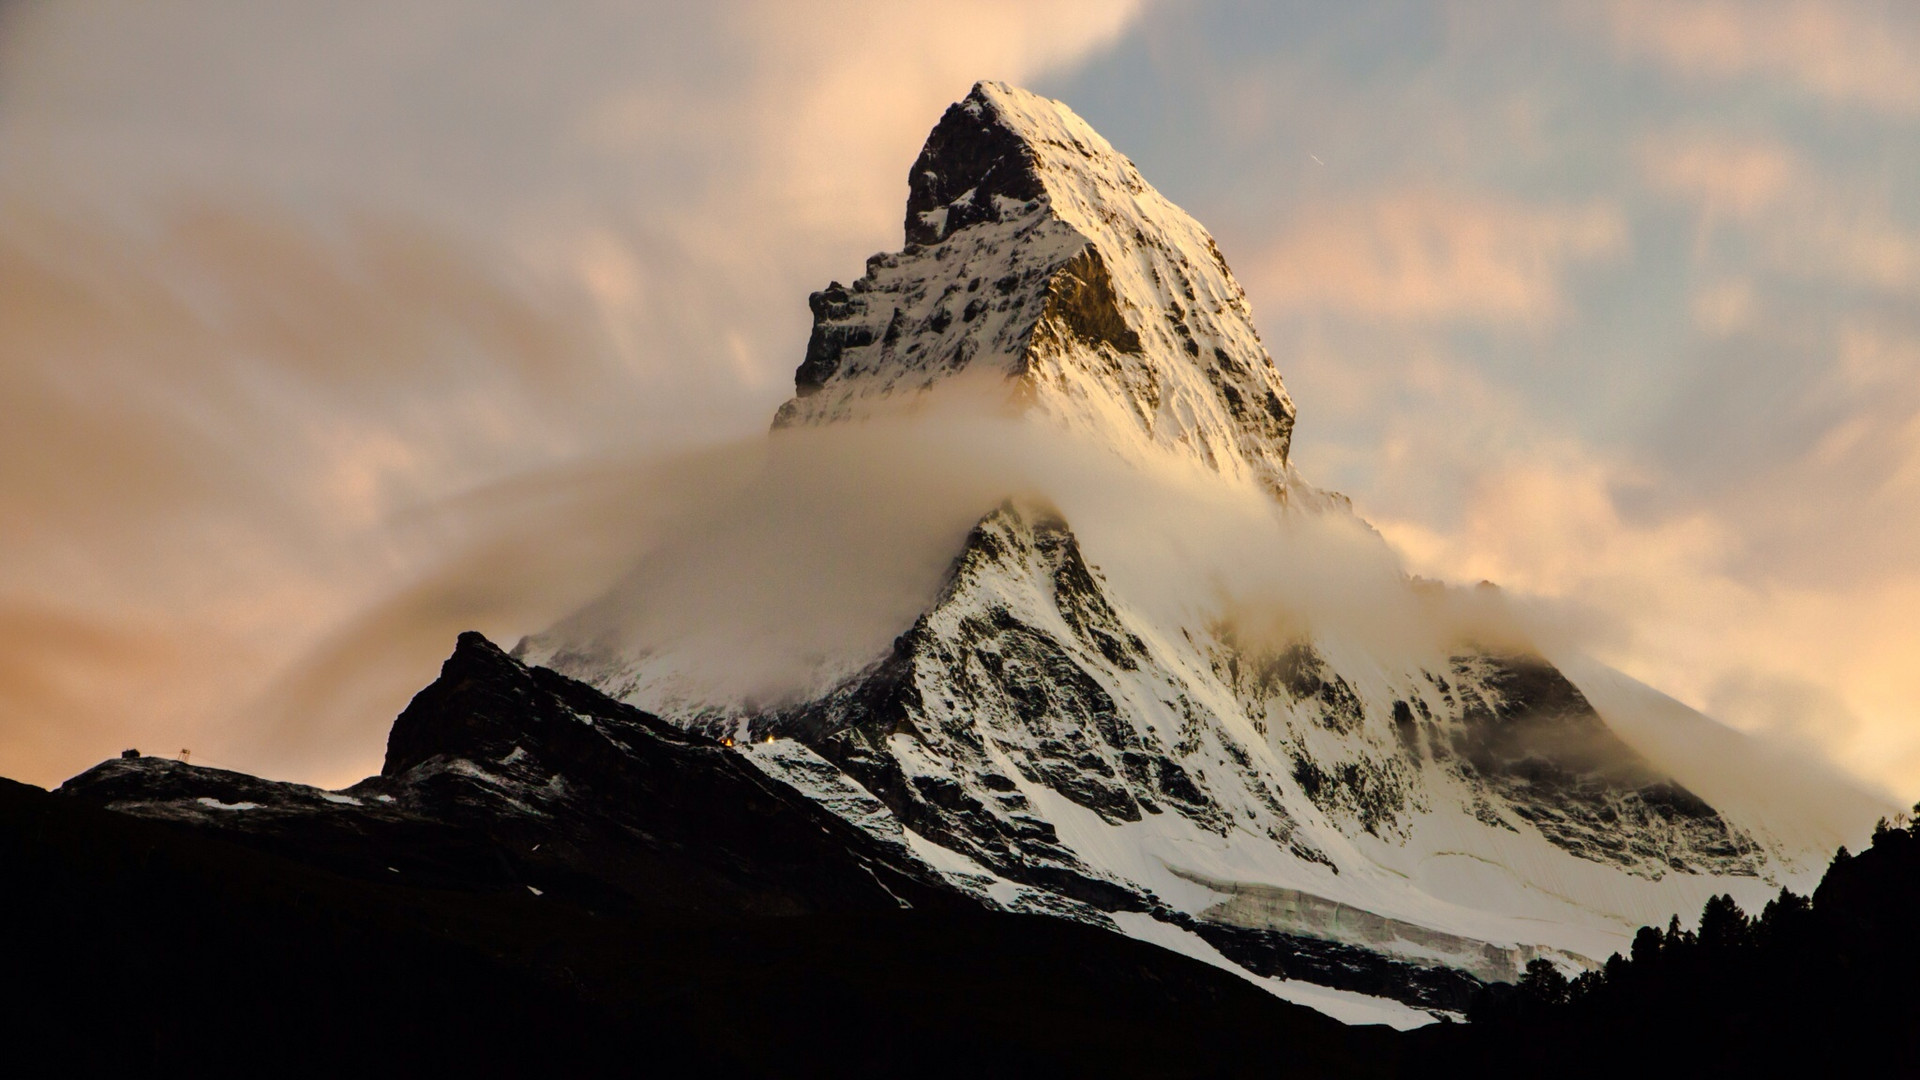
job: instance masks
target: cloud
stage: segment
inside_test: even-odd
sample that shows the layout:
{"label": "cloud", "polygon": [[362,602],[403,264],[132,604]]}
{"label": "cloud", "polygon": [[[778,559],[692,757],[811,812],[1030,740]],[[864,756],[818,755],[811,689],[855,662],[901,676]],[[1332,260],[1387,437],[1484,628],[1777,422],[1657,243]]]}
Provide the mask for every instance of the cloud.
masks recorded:
{"label": "cloud", "polygon": [[[666,449],[757,440],[803,351],[807,293],[898,241],[906,169],[931,123],[976,78],[1040,79],[1112,58],[1074,99],[1214,229],[1245,278],[1302,408],[1298,455],[1317,480],[1337,476],[1430,574],[1497,581],[1582,611],[1615,660],[1697,704],[1759,700],[1713,688],[1743,664],[1830,691],[1861,723],[1829,749],[1872,776],[1920,776],[1908,742],[1912,536],[1920,473],[1919,244],[1897,154],[1914,114],[1912,19],[1897,5],[1621,4],[1557,37],[1519,8],[1430,19],[1162,8],[1148,33],[1131,4],[541,5],[501,1],[289,8],[210,0],[183,5],[12,5],[0,27],[0,624],[22,661],[0,673],[0,772],[50,783],[133,741],[295,777],[349,780],[378,760],[378,732],[467,624],[509,639],[555,615],[662,527],[614,497]],[[284,691],[321,711],[265,721],[256,705]],[[1675,208],[1695,214],[1694,245],[1664,243]],[[332,680],[347,697],[326,704],[300,690]],[[1647,81],[1645,59],[1682,77]]]}
{"label": "cloud", "polygon": [[1920,234],[1875,213],[1846,218],[1830,216],[1808,222],[1802,228],[1783,229],[1770,238],[1772,262],[1781,272],[1826,279],[1910,297],[1920,295]]}
{"label": "cloud", "polygon": [[1717,677],[1707,690],[1707,705],[1710,712],[1748,730],[1764,732],[1788,740],[1821,744],[1845,740],[1855,735],[1861,726],[1859,717],[1840,695],[1816,683],[1747,668],[1731,670]]}
{"label": "cloud", "polygon": [[1425,617],[1389,550],[1361,524],[1342,516],[1289,520],[1265,493],[1174,458],[1124,459],[1107,446],[1005,416],[1007,387],[998,375],[956,379],[903,414],[866,423],[791,430],[669,459],[640,457],[530,476],[436,509],[434,530],[455,539],[440,561],[350,625],[261,701],[285,721],[265,730],[282,751],[298,746],[303,760],[333,759],[374,739],[387,720],[365,703],[413,690],[408,668],[437,662],[453,633],[468,626],[542,628],[579,606],[562,638],[576,648],[595,641],[615,656],[645,655],[673,676],[666,691],[703,704],[773,703],[818,694],[876,659],[930,605],[972,525],[1005,499],[1061,512],[1119,595],[1163,624],[1203,629],[1230,611],[1251,627],[1286,621],[1382,653],[1415,650],[1434,664],[1444,664],[1446,628]]}
{"label": "cloud", "polygon": [[164,636],[141,632],[123,623],[106,624],[50,609],[10,605],[0,609],[0,754],[13,761],[32,760],[58,754],[59,744],[80,734],[97,741],[126,735],[113,722],[113,710],[134,705],[139,696],[102,687],[94,673],[103,669],[122,671],[136,678],[165,680],[168,670],[180,661],[179,651]]}
{"label": "cloud", "polygon": [[939,113],[983,76],[1023,80],[1109,44],[1137,14],[1137,4],[1063,0],[1038,4],[837,2],[804,7],[744,0],[703,5],[548,5],[509,0],[429,1],[399,10],[351,7],[272,11],[231,0],[202,0],[165,9],[111,5],[18,9],[10,20],[0,72],[0,171],[101,215],[137,224],[157,197],[236,198],[311,215],[368,207],[460,237],[482,257],[592,288],[606,322],[619,324],[627,365],[673,381],[674,394],[734,435],[762,425],[799,355],[809,290],[854,272],[877,246],[898,246],[907,167]]}
{"label": "cloud", "polygon": [[1736,278],[1711,282],[1697,289],[1692,298],[1691,307],[1695,325],[1709,335],[1725,338],[1749,327],[1756,313],[1755,292],[1751,280]]}
{"label": "cloud", "polygon": [[1773,206],[1788,188],[1799,181],[1803,167],[1791,149],[1775,141],[1738,141],[1710,136],[1686,138],[1668,136],[1645,141],[1640,150],[1643,172],[1655,188],[1700,204],[1704,212],[1747,219]]}
{"label": "cloud", "polygon": [[0,525],[9,556],[0,569],[0,652],[0,751],[11,774],[53,781],[126,744],[196,747],[206,759],[234,762],[236,708],[300,650],[432,555],[435,539],[396,528],[397,514],[509,467],[580,453],[577,429],[591,423],[593,387],[606,387],[606,352],[562,298],[530,289],[441,235],[368,217],[321,230],[293,215],[232,205],[177,204],[134,230],[6,189],[0,196]]}
{"label": "cloud", "polygon": [[1627,248],[1626,224],[1618,211],[1601,203],[1577,207],[1543,207],[1418,191],[1389,193],[1369,200],[1303,207],[1295,216],[1296,224],[1255,256],[1246,274],[1267,309],[1310,309],[1411,321],[1466,321],[1544,325],[1557,320],[1567,309],[1560,278],[1568,264],[1620,256]]}
{"label": "cloud", "polygon": [[[1732,405],[1724,412],[1694,408],[1683,395],[1671,420],[1713,445],[1758,422],[1742,395],[1759,395],[1766,423],[1750,434],[1772,448],[1764,454],[1736,446],[1723,466],[1677,451],[1653,456],[1635,445],[1597,445],[1512,388],[1441,351],[1387,351],[1390,361],[1348,360],[1338,351],[1320,361],[1369,390],[1345,406],[1369,416],[1362,462],[1339,464],[1363,483],[1356,502],[1416,574],[1453,582],[1492,581],[1572,644],[1686,703],[1745,730],[1792,742],[1872,784],[1908,792],[1920,771],[1920,675],[1905,658],[1920,653],[1909,611],[1920,598],[1910,550],[1903,544],[1920,526],[1920,352],[1899,320],[1862,319],[1825,335],[1787,336],[1777,325],[1804,319],[1792,305],[1756,301],[1745,326],[1727,342],[1727,367],[1702,380],[1701,394]],[[1755,340],[1784,339],[1777,351],[1756,351]],[[1773,365],[1804,369],[1805,384]]]}
{"label": "cloud", "polygon": [[[1813,391],[1822,398],[1807,436],[1778,468],[1738,493],[1740,511],[1754,520],[1756,542],[1785,534],[1807,568],[1800,580],[1836,582],[1901,571],[1913,565],[1906,539],[1920,529],[1920,323],[1857,317],[1837,325],[1819,355],[1822,361]],[[1767,491],[1796,491],[1797,498],[1784,505]]]}
{"label": "cloud", "polygon": [[1612,0],[1601,17],[1618,48],[1627,55],[1648,57],[1687,77],[1716,80],[1750,77],[1783,80],[1822,100],[1903,114],[1920,113],[1920,22],[1911,6],[1893,0],[1838,2],[1806,0]]}
{"label": "cloud", "polygon": [[[379,734],[466,624],[510,638],[578,603],[613,541],[519,528],[449,507],[518,476],[545,476],[575,497],[564,517],[617,533],[629,525],[583,475],[607,463],[764,432],[804,347],[807,293],[898,241],[907,168],[938,114],[982,76],[1026,80],[1111,43],[1138,11],[1129,3],[555,5],[502,1],[292,9],[206,0],[189,4],[9,6],[0,27],[0,538],[0,633],[40,642],[0,673],[0,773],[47,784],[131,744],[195,747],[196,757],[293,778],[348,780],[378,763]],[[369,672],[303,742],[288,732],[303,719],[261,709],[273,694],[348,654]],[[343,643],[386,611],[415,613],[414,629],[378,625],[368,639],[404,645],[387,654]],[[545,548],[512,573],[508,553],[536,540]],[[135,661],[148,645],[172,647],[164,662]],[[434,592],[443,578],[478,583]]]}
{"label": "cloud", "polygon": [[[0,316],[6,353],[0,409],[0,520],[25,533],[128,524],[214,503],[250,502],[263,518],[305,509],[367,523],[405,500],[394,488],[461,482],[494,445],[524,441],[537,449],[591,396],[584,385],[603,378],[604,348],[563,314],[565,300],[525,289],[445,237],[375,218],[346,222],[329,234],[281,213],[187,203],[156,214],[142,232],[123,231],[14,192],[0,192]],[[493,401],[510,401],[520,431],[509,435],[486,422]]]}
{"label": "cloud", "polygon": [[[1649,482],[1621,464],[1586,453],[1505,465],[1484,475],[1453,527],[1379,518],[1375,523],[1415,572],[1455,580],[1490,578],[1522,600],[1547,599],[1599,658],[1713,716],[1752,732],[1791,739],[1874,783],[1904,790],[1920,760],[1912,702],[1920,699],[1920,673],[1894,659],[1920,648],[1920,636],[1907,613],[1920,598],[1920,576],[1894,573],[1812,588],[1755,574],[1738,564],[1751,530],[1727,507],[1698,506],[1674,515],[1648,517],[1627,512],[1623,495]],[[1771,487],[1772,504],[1791,503],[1803,489],[1788,481]]]}
{"label": "cloud", "polygon": [[1637,152],[1643,181],[1658,195],[1692,207],[1699,217],[1693,259],[1706,265],[1739,263],[1742,273],[1762,269],[1780,275],[1896,294],[1920,294],[1920,234],[1905,225],[1885,192],[1862,189],[1810,164],[1797,150],[1775,138],[1729,138],[1695,130],[1644,137]]}
{"label": "cloud", "polygon": [[1469,497],[1461,528],[1446,535],[1399,523],[1382,523],[1382,530],[1408,552],[1416,566],[1434,569],[1445,565],[1455,578],[1493,580],[1516,590],[1549,597],[1585,596],[1599,581],[1616,588],[1633,580],[1637,592],[1620,597],[1627,604],[1654,600],[1670,579],[1709,572],[1733,541],[1723,527],[1704,515],[1666,520],[1648,526],[1627,523],[1613,492],[1623,477],[1600,462],[1582,459],[1552,461],[1536,451],[1531,462],[1512,462],[1485,472]]}
{"label": "cloud", "polygon": [[1730,139],[1691,130],[1644,138],[1639,156],[1644,178],[1655,194],[1693,209],[1698,220],[1686,267],[1695,340],[1675,349],[1686,377],[1658,407],[1649,453],[1666,462],[1665,494],[1651,497],[1667,511],[1683,503],[1707,507],[1745,538],[1738,565],[1731,572],[1804,587],[1844,588],[1912,566],[1899,538],[1920,526],[1920,491],[1912,481],[1915,431],[1920,424],[1920,331],[1912,299],[1920,293],[1920,242],[1894,192],[1861,183],[1832,158],[1820,159],[1771,138]]}

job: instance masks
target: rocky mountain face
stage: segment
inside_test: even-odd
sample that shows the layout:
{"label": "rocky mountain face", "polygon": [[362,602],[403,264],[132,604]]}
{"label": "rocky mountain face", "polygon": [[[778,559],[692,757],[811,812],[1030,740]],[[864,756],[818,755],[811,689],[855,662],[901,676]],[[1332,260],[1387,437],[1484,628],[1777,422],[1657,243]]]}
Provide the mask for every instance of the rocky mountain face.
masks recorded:
{"label": "rocky mountain face", "polygon": [[[519,653],[714,735],[740,738],[761,766],[828,805],[864,807],[848,819],[905,835],[958,885],[989,903],[1115,917],[1131,932],[1175,935],[1181,947],[1267,975],[1283,972],[1432,1005],[1447,999],[1406,969],[1505,979],[1538,954],[1575,967],[1624,945],[1633,927],[1723,889],[1759,895],[1803,854],[1768,845],[1630,748],[1554,663],[1525,649],[1489,650],[1464,642],[1439,662],[1367,654],[1307,630],[1282,643],[1245,639],[1229,621],[1151,619],[1108,582],[1067,521],[1045,502],[1025,497],[983,510],[937,598],[866,670],[816,698],[772,707],[690,703],[657,693],[671,676],[648,650],[611,646],[571,623],[522,643]],[[1307,485],[1287,461],[1295,408],[1253,326],[1246,297],[1211,237],[1065,106],[1001,84],[982,83],[943,116],[910,172],[904,248],[871,257],[861,279],[813,294],[814,330],[775,429],[859,421],[968,372],[998,377],[1008,407],[1143,462],[1166,454],[1257,485],[1290,514],[1352,515],[1345,500]],[[1383,961],[1402,973],[1385,979],[1358,971]]]}
{"label": "rocky mountain face", "polygon": [[870,257],[865,275],[846,286],[836,282],[809,297],[815,320],[793,397],[777,414],[775,427],[849,420],[967,370],[1002,373],[1020,404],[1117,449],[1173,450],[1229,475],[1252,477],[1282,498],[1296,482],[1286,459],[1296,411],[1253,324],[1247,298],[1204,228],[1146,183],[1135,167],[1073,113],[1056,103],[1001,84],[983,82],[942,117],[910,172],[904,249]]}
{"label": "rocky mountain face", "polygon": [[[1540,956],[1573,970],[1626,945],[1634,929],[1727,891],[1752,903],[1825,854],[1793,847],[1751,811],[1712,806],[1626,741],[1562,667],[1521,646],[1396,655],[1302,626],[1285,635],[1255,634],[1200,602],[1174,617],[1115,584],[1069,520],[1037,494],[1013,492],[981,507],[938,592],[890,645],[825,691],[771,705],[679,697],[667,653],[595,636],[602,621],[568,621],[506,653],[467,634],[436,681],[395,722],[382,775],[334,793],[149,759],[113,760],[67,783],[61,794],[365,877],[564,898],[593,910],[754,915],[965,908],[1041,914],[1112,930],[1187,954],[1348,1019],[1419,1023],[1427,1010],[1461,1010],[1480,981],[1509,980]],[[1176,460],[1258,493],[1276,514],[1357,520],[1344,500],[1306,484],[1287,459],[1296,410],[1254,328],[1246,298],[1209,235],[1063,104],[984,82],[943,116],[911,170],[905,246],[811,297],[815,325],[776,430],[855,422],[963,377],[992,388],[1005,408],[1142,464]]]}

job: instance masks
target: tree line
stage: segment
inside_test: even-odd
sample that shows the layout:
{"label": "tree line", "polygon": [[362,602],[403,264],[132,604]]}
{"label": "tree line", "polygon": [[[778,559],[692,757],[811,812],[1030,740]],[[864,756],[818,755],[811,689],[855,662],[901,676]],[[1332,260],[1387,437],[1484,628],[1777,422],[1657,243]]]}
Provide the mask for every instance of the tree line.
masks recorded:
{"label": "tree line", "polygon": [[1668,1070],[1754,1068],[1767,1075],[1889,1060],[1920,1062],[1920,927],[1920,807],[1879,823],[1869,848],[1856,855],[1841,847],[1810,896],[1784,889],[1753,915],[1724,893],[1707,900],[1696,927],[1683,927],[1676,915],[1665,928],[1641,927],[1626,954],[1614,954],[1599,968],[1570,977],[1547,959],[1531,961],[1517,984],[1490,984],[1475,997],[1467,1025],[1443,1025],[1426,1037],[1447,1051],[1430,1060],[1474,1068],[1539,1067],[1577,1075],[1610,1075],[1624,1068]]}

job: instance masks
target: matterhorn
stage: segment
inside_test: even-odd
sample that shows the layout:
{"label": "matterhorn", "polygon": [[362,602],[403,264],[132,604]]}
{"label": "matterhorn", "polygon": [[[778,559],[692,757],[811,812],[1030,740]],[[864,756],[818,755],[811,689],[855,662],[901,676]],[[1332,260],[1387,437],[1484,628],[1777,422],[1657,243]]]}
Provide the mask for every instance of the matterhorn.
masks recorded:
{"label": "matterhorn", "polygon": [[[1748,906],[1817,873],[1843,832],[1833,821],[1878,810],[1849,789],[1787,785],[1766,750],[1516,618],[1496,586],[1455,587],[1409,577],[1344,497],[1313,485],[1290,460],[1297,408],[1256,328],[1249,301],[1212,237],[1064,104],[985,81],[942,116],[908,173],[904,245],[818,291],[793,397],[770,419],[769,452],[877,424],[911,425],[961,394],[1043,446],[1088,447],[1110,473],[1215,485],[1251,532],[1275,541],[1192,553],[1163,505],[1142,503],[1137,524],[1168,542],[1130,545],[1124,515],[1080,513],[1073,490],[1027,485],[977,496],[923,595],[875,640],[850,645],[769,694],[719,688],[670,634],[649,637],[647,583],[687,576],[642,572],[509,653],[472,634],[393,728],[383,773],[343,792],[323,792],[149,759],[113,760],[67,784],[65,794],[372,875],[431,874],[451,887],[514,889],[586,904],[768,913],[946,905],[1043,914],[1159,944],[1346,1019],[1411,1023],[1462,1011],[1479,984],[1513,980],[1536,958],[1575,972],[1626,948],[1634,930],[1728,892]],[[1247,573],[1305,585],[1251,601],[1221,550],[1247,551]],[[1366,596],[1340,591],[1360,573]]]}

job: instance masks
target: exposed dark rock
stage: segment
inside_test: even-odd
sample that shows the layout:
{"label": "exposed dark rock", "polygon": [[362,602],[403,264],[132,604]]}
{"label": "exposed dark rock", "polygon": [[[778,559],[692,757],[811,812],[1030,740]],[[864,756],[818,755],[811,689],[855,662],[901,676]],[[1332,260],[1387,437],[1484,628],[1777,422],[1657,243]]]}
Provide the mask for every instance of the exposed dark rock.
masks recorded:
{"label": "exposed dark rock", "polygon": [[1474,673],[1489,694],[1465,699],[1460,725],[1450,734],[1451,749],[1461,771],[1481,779],[1521,817],[1557,845],[1573,854],[1655,876],[1668,871],[1753,875],[1762,855],[1755,842],[1727,823],[1711,806],[1661,773],[1614,735],[1576,687],[1548,662],[1532,656],[1479,656],[1456,661],[1456,674]]}
{"label": "exposed dark rock", "polygon": [[[805,358],[795,374],[796,393],[803,397],[815,392],[839,369],[842,355],[847,349],[868,346],[875,340],[872,328],[862,322],[849,323],[845,321],[865,312],[865,302],[849,293],[844,286],[835,281],[827,289],[811,294],[808,301],[815,320],[809,339]],[[889,334],[898,339],[889,323]]]}
{"label": "exposed dark rock", "polygon": [[[1145,644],[1121,622],[1065,523],[1048,511],[1024,512],[1008,503],[979,523],[956,560],[941,600],[876,666],[821,700],[760,720],[754,729],[801,737],[880,800],[908,827],[1015,881],[1039,885],[1107,910],[1141,910],[1153,900],[1088,871],[1060,842],[1051,825],[991,793],[1014,791],[1017,783],[1002,772],[988,746],[1011,761],[1024,781],[1044,786],[1116,824],[1172,810],[1218,832],[1226,817],[1187,770],[1149,747],[1086,664],[1095,656],[1130,671],[1148,658]],[[1047,587],[1059,618],[1075,631],[1065,642],[1000,604],[981,602],[975,587],[1010,573],[1031,576]],[[945,781],[906,774],[894,738],[909,739],[928,760],[952,770]],[[962,612],[949,621],[942,611]]]}
{"label": "exposed dark rock", "polygon": [[1316,938],[1194,919],[1191,928],[1231,960],[1258,974],[1298,979],[1365,994],[1395,998],[1424,1007],[1463,1013],[1483,984],[1468,974],[1445,967],[1417,965],[1389,958],[1364,948]]}
{"label": "exposed dark rock", "polygon": [[204,830],[103,811],[0,780],[0,864],[8,869],[0,917],[14,932],[6,950],[7,1008],[0,1015],[9,1066],[16,1075],[608,1076],[665,1071],[679,1075],[869,1077],[986,1075],[1009,1068],[1046,1075],[1258,1076],[1279,1067],[1319,1076],[1393,1076],[1400,1038],[1382,1029],[1354,1029],[1270,995],[1227,972],[1103,930],[1049,917],[913,908],[767,918],[607,917],[550,894],[475,892],[428,887],[401,874],[365,880],[217,839]]}
{"label": "exposed dark rock", "polygon": [[[1031,147],[1000,120],[992,99],[977,88],[966,99],[949,107],[930,135],[909,174],[909,193],[905,221],[905,240],[911,244],[933,245],[954,231],[979,222],[997,220],[996,197],[1025,202],[1042,197],[1045,189],[1035,171]],[[928,216],[945,207],[944,220]]]}
{"label": "exposed dark rock", "polygon": [[353,876],[382,881],[393,875],[435,887],[493,892],[537,890],[600,910],[780,914],[830,910],[880,910],[912,905],[971,906],[918,864],[763,773],[714,740],[675,727],[552,671],[521,665],[479,634],[466,633],[434,683],[419,693],[394,723],[382,774],[338,793],[153,758],[108,761],[62,785],[62,797],[187,827]]}

